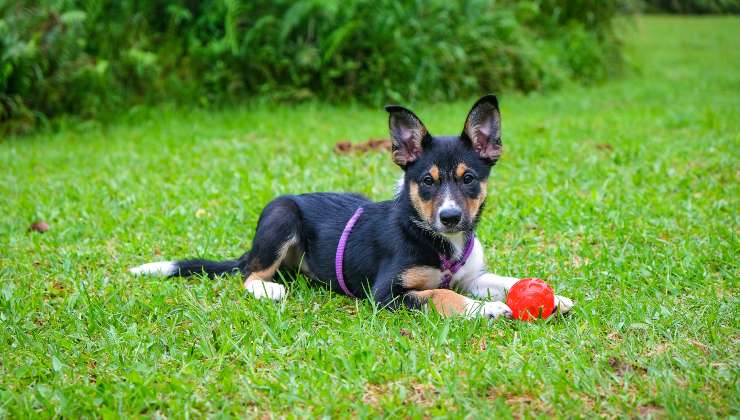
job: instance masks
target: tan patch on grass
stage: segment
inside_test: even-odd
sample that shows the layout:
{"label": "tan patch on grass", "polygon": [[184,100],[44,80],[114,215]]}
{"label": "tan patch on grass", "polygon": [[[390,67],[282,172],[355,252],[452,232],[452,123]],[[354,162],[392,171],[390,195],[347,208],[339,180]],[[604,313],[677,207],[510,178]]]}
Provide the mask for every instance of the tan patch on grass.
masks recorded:
{"label": "tan patch on grass", "polygon": [[61,293],[65,292],[66,288],[65,285],[57,280],[54,280],[52,283],[51,288],[57,293]]}
{"label": "tan patch on grass", "polygon": [[89,382],[93,384],[97,383],[97,376],[96,372],[97,362],[93,359],[89,359],[87,365],[87,374]]}
{"label": "tan patch on grass", "polygon": [[376,408],[379,407],[384,397],[393,398],[397,395],[402,396],[404,403],[417,405],[423,407],[429,407],[436,404],[439,398],[439,391],[431,384],[412,381],[408,383],[394,382],[379,384],[369,383],[365,385],[362,401],[366,404],[370,405]]}
{"label": "tan patch on grass", "polygon": [[408,384],[406,389],[407,393],[406,401],[417,405],[426,407],[434,405],[438,399],[439,393],[433,385],[426,383],[413,382]]}
{"label": "tan patch on grass", "polygon": [[470,347],[476,351],[483,352],[488,351],[486,350],[497,348],[497,341],[506,335],[503,331],[499,330],[495,330],[490,332],[485,335],[472,337],[469,341]]}
{"label": "tan patch on grass", "polygon": [[637,410],[640,418],[666,418],[665,410],[661,407],[653,404],[649,404],[647,405],[643,405],[639,406]]}
{"label": "tan patch on grass", "polygon": [[379,406],[380,400],[386,393],[387,387],[386,383],[382,385],[369,383],[364,386],[365,387],[362,399],[364,403],[375,407]]}
{"label": "tan patch on grass", "polygon": [[648,352],[645,354],[650,357],[656,356],[662,354],[671,347],[669,345],[668,343],[660,343]]}
{"label": "tan patch on grass", "polygon": [[588,258],[577,256],[579,255],[574,255],[571,261],[571,265],[575,268],[579,268],[590,263],[590,261]]}
{"label": "tan patch on grass", "polygon": [[694,339],[689,339],[688,342],[703,352],[703,353],[708,354],[709,352],[709,347],[706,345]]}
{"label": "tan patch on grass", "polygon": [[608,363],[612,368],[617,375],[617,376],[621,377],[629,373],[633,373],[643,374],[647,373],[647,369],[641,366],[638,366],[625,361],[620,358],[616,357],[611,357],[608,359]]}
{"label": "tan patch on grass", "polygon": [[483,352],[487,350],[487,342],[486,337],[481,337],[479,341],[477,346],[479,350]]}
{"label": "tan patch on grass", "polygon": [[487,398],[490,400],[503,399],[510,409],[513,416],[518,419],[523,418],[531,418],[533,412],[540,414],[554,415],[555,411],[549,403],[528,393],[523,393],[501,392],[496,389],[490,389]]}

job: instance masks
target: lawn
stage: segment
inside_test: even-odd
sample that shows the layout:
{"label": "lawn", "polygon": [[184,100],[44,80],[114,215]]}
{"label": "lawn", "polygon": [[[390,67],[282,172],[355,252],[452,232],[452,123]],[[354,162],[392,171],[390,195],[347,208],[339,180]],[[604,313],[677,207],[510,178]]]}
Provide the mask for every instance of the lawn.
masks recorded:
{"label": "lawn", "polygon": [[[301,277],[290,283],[289,299],[279,303],[250,299],[237,277],[176,279],[134,278],[125,269],[152,260],[197,256],[216,258],[236,256],[248,248],[261,207],[277,194],[350,189],[380,200],[391,197],[399,172],[385,152],[341,157],[331,152],[335,141],[386,137],[388,117],[381,108],[305,104],[290,108],[259,104],[217,111],[169,107],[130,109],[110,123],[69,123],[57,132],[0,140],[0,241],[0,417],[157,416],[358,416],[425,417],[591,416],[722,417],[740,415],[738,217],[740,169],[740,17],[682,18],[645,17],[624,26],[630,69],[623,78],[588,88],[573,86],[543,95],[501,94],[505,155],[492,173],[486,213],[478,230],[491,270],[500,274],[543,277],[578,304],[570,316],[551,322],[530,323],[440,318],[436,313],[380,311],[372,305],[309,287]],[[473,97],[452,104],[409,104],[435,134],[459,133]],[[27,231],[34,220],[49,222],[47,233]]]}

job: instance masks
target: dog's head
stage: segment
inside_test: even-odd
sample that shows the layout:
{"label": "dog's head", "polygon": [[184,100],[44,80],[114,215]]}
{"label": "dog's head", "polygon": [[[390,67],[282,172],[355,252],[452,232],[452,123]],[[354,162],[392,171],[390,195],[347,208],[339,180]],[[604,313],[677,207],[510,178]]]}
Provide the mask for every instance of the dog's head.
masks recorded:
{"label": "dog's head", "polygon": [[392,144],[392,155],[394,162],[404,170],[404,183],[400,194],[408,195],[415,211],[414,221],[426,230],[445,235],[473,231],[483,207],[487,192],[486,188],[490,170],[502,153],[500,116],[497,98],[493,95],[487,95],[477,101],[468,114],[462,133],[458,136],[435,137],[431,135],[418,117],[408,109],[395,105],[387,106]]}

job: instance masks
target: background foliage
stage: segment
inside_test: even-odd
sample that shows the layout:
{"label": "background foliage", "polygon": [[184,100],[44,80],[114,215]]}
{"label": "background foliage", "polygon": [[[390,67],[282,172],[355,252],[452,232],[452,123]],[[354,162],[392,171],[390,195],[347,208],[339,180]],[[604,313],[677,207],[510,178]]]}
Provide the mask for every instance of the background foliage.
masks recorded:
{"label": "background foliage", "polygon": [[692,13],[740,13],[740,0],[644,0],[644,9],[649,12],[658,12],[681,13],[691,14]]}
{"label": "background foliage", "polygon": [[208,103],[257,95],[292,101],[311,98],[333,101],[444,100],[488,91],[513,90],[529,91],[556,87],[566,80],[592,81],[606,78],[620,66],[619,48],[611,22],[620,7],[620,1],[584,0],[468,0],[451,2],[446,0],[248,1],[226,0],[193,1],[73,0],[30,1],[0,0],[0,126],[6,131],[24,131],[51,116],[70,113],[90,117],[124,105],[163,100]]}

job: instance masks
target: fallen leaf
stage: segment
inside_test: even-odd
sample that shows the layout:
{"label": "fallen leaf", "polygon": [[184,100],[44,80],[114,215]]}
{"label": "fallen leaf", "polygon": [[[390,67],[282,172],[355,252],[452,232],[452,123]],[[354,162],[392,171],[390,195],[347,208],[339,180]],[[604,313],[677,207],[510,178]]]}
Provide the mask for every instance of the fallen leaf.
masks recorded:
{"label": "fallen leaf", "polygon": [[705,353],[709,353],[709,347],[706,345],[696,340],[692,339],[690,339],[689,342],[691,344],[701,350],[701,351]]}
{"label": "fallen leaf", "polygon": [[609,365],[614,369],[616,374],[621,377],[625,375],[626,373],[638,371],[644,373],[648,372],[644,367],[633,365],[620,359],[616,357],[610,357],[608,360]]}
{"label": "fallen leaf", "polygon": [[352,146],[351,142],[347,141],[340,141],[335,144],[334,148],[334,152],[338,154],[349,154],[352,150]]}
{"label": "fallen leaf", "polygon": [[28,229],[29,231],[33,231],[41,233],[43,233],[49,230],[49,226],[47,222],[39,220],[31,224]]}

